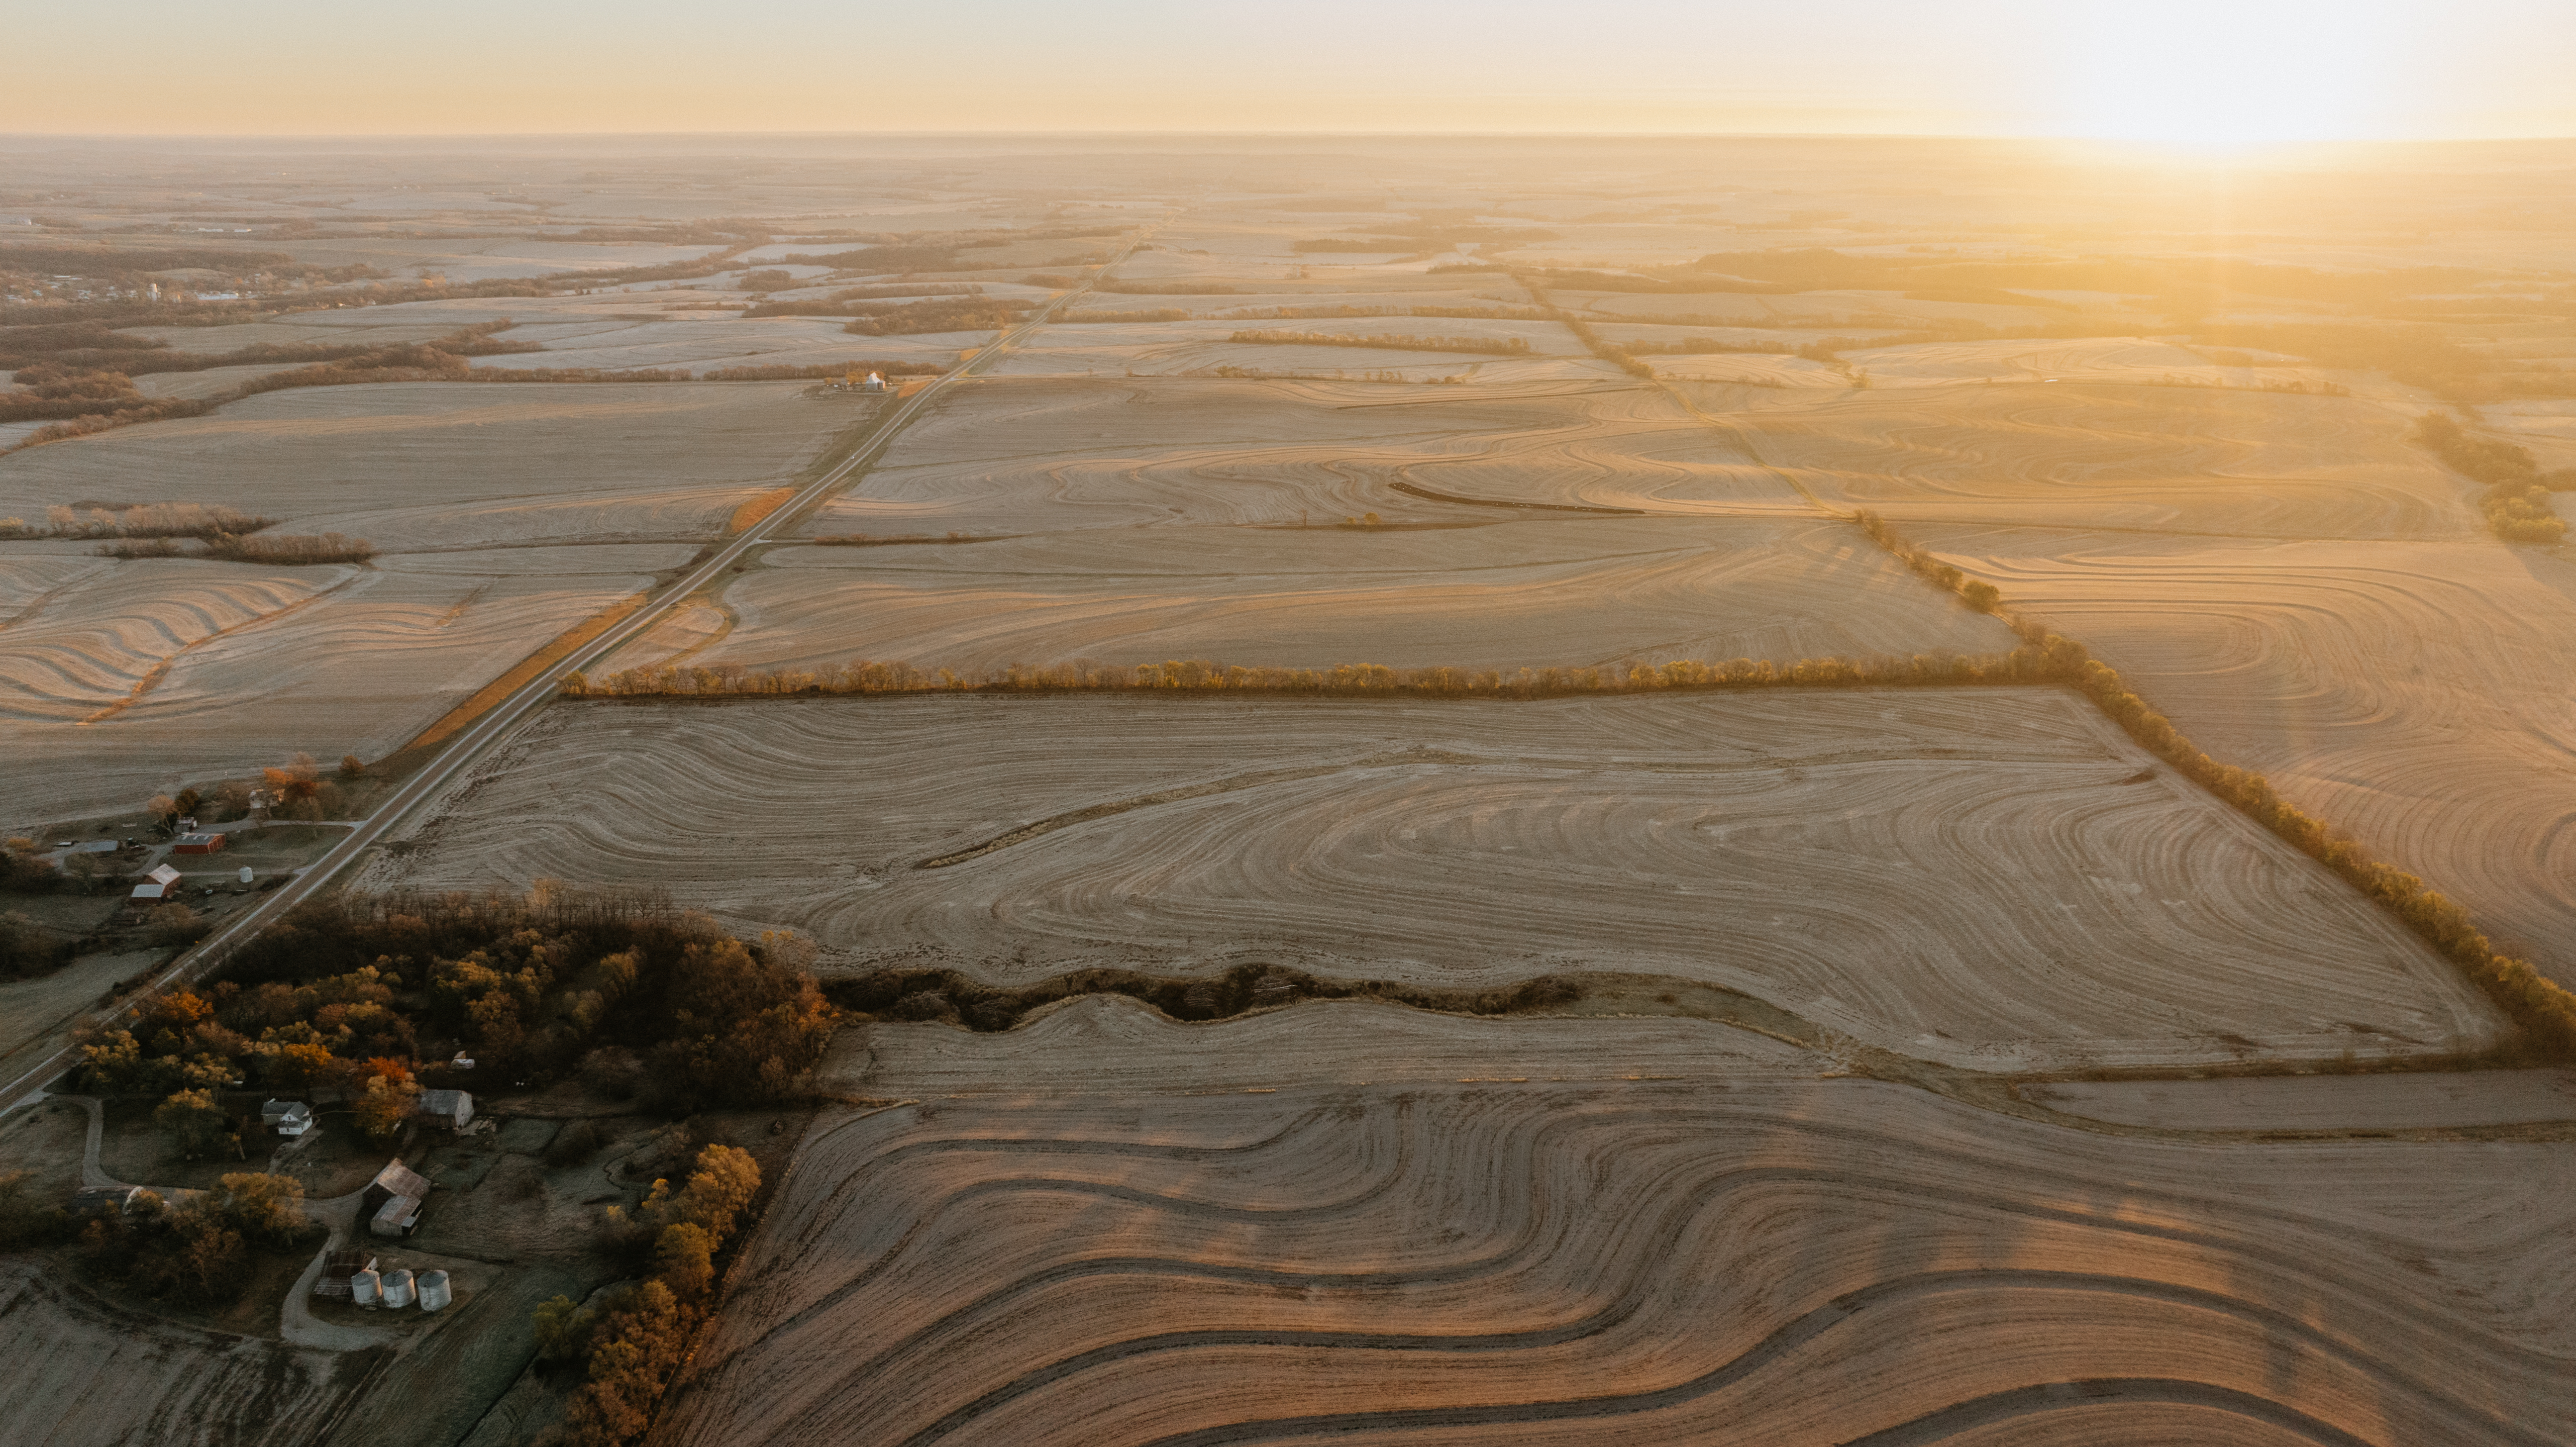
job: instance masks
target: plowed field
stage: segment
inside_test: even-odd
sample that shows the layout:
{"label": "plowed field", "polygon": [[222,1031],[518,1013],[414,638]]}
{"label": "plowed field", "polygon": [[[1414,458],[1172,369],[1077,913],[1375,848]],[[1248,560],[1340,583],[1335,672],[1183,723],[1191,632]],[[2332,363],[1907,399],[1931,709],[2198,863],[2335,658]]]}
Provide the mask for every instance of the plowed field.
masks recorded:
{"label": "plowed field", "polygon": [[817,1128],[733,1281],[729,1303],[688,1369],[656,1439],[677,1444],[799,1443],[830,1434],[901,1444],[1554,1443],[1855,1442],[2549,1444],[2576,1432],[2566,1373],[2576,1341],[2545,1280],[2576,1217],[2576,1180],[2563,1147],[2373,1143],[2205,1147],[2094,1136],[1995,1118],[1894,1085],[1750,1077],[1720,1089],[1636,1084],[1290,1088],[1274,1094],[1088,1094],[931,1101],[828,1119]]}
{"label": "plowed field", "polygon": [[1982,689],[1439,704],[1258,699],[957,697],[738,705],[597,705],[560,708],[418,831],[418,848],[374,866],[364,882],[441,888],[524,887],[536,878],[657,888],[746,924],[789,924],[812,933],[844,964],[938,961],[1014,982],[1100,962],[1197,971],[1253,957],[1334,973],[1488,989],[1544,972],[1603,969],[1679,975],[1748,992],[1857,1038],[1923,1057],[1996,1069],[2451,1050],[2492,1039],[2495,1017],[2453,972],[2318,867],[2154,764],[2087,707],[2056,691]]}
{"label": "plowed field", "polygon": [[2576,719],[2569,714],[2569,681],[2576,678],[2576,567],[2549,552],[2488,542],[2255,544],[2056,533],[1917,529],[1929,545],[2003,588],[2008,598],[2090,645],[2204,747],[2225,760],[2264,772],[2282,792],[2467,904],[2500,943],[2576,985]]}

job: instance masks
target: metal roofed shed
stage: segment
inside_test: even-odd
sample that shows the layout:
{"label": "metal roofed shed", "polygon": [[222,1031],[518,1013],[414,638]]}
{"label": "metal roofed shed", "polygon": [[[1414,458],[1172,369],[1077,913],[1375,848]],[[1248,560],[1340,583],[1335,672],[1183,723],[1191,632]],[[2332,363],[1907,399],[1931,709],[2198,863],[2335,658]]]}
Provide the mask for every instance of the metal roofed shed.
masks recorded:
{"label": "metal roofed shed", "polygon": [[211,833],[189,833],[181,836],[173,847],[173,854],[209,854],[221,851],[226,845],[226,835]]}
{"label": "metal roofed shed", "polygon": [[359,1213],[374,1235],[389,1237],[405,1236],[417,1226],[431,1183],[396,1159],[387,1165],[362,1192]]}
{"label": "metal roofed shed", "polygon": [[451,1089],[434,1089],[421,1092],[415,1107],[415,1115],[436,1122],[460,1132],[472,1121],[474,1113],[473,1097],[467,1092]]}
{"label": "metal roofed shed", "polygon": [[332,1299],[355,1299],[357,1294],[356,1282],[362,1273],[368,1278],[367,1286],[372,1300],[374,1258],[361,1249],[343,1248],[327,1252],[323,1268],[312,1289],[314,1297]]}
{"label": "metal roofed shed", "polygon": [[170,897],[183,876],[179,871],[166,863],[156,867],[145,876],[143,882],[136,885],[130,896],[135,899],[160,899]]}
{"label": "metal roofed shed", "polygon": [[423,1209],[423,1200],[407,1195],[393,1195],[371,1217],[370,1231],[379,1237],[398,1238],[408,1236],[418,1225]]}

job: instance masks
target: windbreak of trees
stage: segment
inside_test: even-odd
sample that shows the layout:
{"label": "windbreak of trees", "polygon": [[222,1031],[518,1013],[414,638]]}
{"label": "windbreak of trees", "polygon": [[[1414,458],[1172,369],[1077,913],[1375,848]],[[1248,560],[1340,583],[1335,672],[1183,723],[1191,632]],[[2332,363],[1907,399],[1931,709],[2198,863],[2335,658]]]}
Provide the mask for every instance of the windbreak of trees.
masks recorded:
{"label": "windbreak of trees", "polygon": [[244,535],[273,525],[276,520],[249,516],[227,506],[189,503],[140,504],[85,501],[48,508],[44,524],[34,526],[18,518],[0,518],[0,539],[60,538],[65,539],[213,537],[222,534]]}
{"label": "windbreak of trees", "polygon": [[110,544],[98,550],[100,555],[122,559],[188,557],[283,566],[298,566],[368,562],[377,552],[371,541],[347,537],[336,532],[317,535],[238,535],[219,531],[206,538],[199,550],[184,551],[170,538]]}
{"label": "windbreak of trees", "polygon": [[2576,490],[2576,468],[2541,472],[2529,450],[2518,445],[2469,435],[2450,417],[2437,412],[2424,414],[2416,429],[2417,438],[2450,467],[2485,485],[2478,502],[2492,532],[2501,540],[2552,545],[2565,541],[2567,522],[2554,511],[2549,494],[2553,491]]}
{"label": "windbreak of trees", "polygon": [[2375,858],[2358,842],[2282,798],[2260,774],[2218,762],[2189,741],[2171,721],[2148,705],[2112,668],[2092,658],[2083,644],[2006,610],[1994,585],[1971,578],[1901,537],[1882,517],[1863,510],[1854,518],[1872,538],[1929,580],[1954,590],[1968,603],[1995,611],[2024,641],[2013,657],[2036,654],[2045,677],[2079,689],[2143,748],[2319,863],[2395,915],[2433,949],[2444,956],[2520,1027],[2531,1049],[2554,1059],[2576,1058],[2576,995],[2542,976],[2529,962],[2497,952],[2464,909],[2415,876]]}
{"label": "windbreak of trees", "polygon": [[642,1435],[713,1304],[717,1279],[715,1259],[748,1221],[763,1180],[751,1154],[731,1145],[709,1144],[698,1154],[689,1177],[678,1190],[659,1179],[633,1216],[610,1206],[602,1236],[646,1274],[640,1284],[616,1290],[594,1309],[559,1295],[536,1308],[530,1323],[540,1359],[551,1361],[583,1360],[586,1378],[569,1403],[559,1439],[563,1447],[617,1447]]}
{"label": "windbreak of trees", "polygon": [[1269,329],[1249,329],[1232,332],[1226,340],[1236,343],[1321,346],[1410,351],[1425,351],[1507,356],[1528,355],[1532,349],[1527,339],[1519,337],[1438,336],[1402,334],[1338,334]]}
{"label": "windbreak of trees", "polygon": [[936,299],[907,304],[872,302],[850,302],[856,318],[842,328],[850,334],[884,336],[969,331],[999,331],[1015,325],[1035,307],[1028,301],[973,297]]}
{"label": "windbreak of trees", "polygon": [[735,666],[664,665],[628,670],[596,678],[570,673],[563,688],[567,696],[594,698],[732,698],[956,692],[1219,692],[1351,697],[1532,698],[1690,690],[2022,684],[2051,681],[2037,652],[2020,648],[2007,655],[1920,654],[1909,657],[1823,657],[1782,664],[1746,658],[1621,666],[1482,669],[1441,666],[1402,668],[1360,663],[1309,669],[1240,666],[1207,660],[1179,660],[1130,666],[1079,665],[1020,666],[988,671],[925,670],[899,662],[860,661],[818,668],[751,670]]}

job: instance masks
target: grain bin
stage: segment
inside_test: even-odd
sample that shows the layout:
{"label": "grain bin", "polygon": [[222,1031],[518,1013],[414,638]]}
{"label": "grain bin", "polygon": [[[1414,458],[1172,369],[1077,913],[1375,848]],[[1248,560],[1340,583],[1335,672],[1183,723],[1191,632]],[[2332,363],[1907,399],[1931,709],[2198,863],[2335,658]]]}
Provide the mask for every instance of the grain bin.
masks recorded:
{"label": "grain bin", "polygon": [[383,1285],[378,1272],[371,1268],[357,1271],[349,1278],[352,1299],[357,1306],[372,1308],[382,1305]]}
{"label": "grain bin", "polygon": [[413,1273],[407,1269],[397,1269],[383,1274],[382,1285],[383,1302],[387,1307],[400,1308],[412,1305],[415,1297]]}
{"label": "grain bin", "polygon": [[420,1273],[417,1279],[417,1288],[420,1309],[425,1312],[435,1312],[447,1306],[452,1300],[448,1273],[443,1270],[431,1270]]}

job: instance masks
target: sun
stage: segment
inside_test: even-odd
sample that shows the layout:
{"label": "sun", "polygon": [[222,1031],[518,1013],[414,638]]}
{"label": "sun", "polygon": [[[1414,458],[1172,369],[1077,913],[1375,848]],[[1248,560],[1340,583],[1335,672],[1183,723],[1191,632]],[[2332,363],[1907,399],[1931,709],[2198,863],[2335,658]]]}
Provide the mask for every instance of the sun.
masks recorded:
{"label": "sun", "polygon": [[2067,89],[2064,123],[2068,135],[2203,148],[2230,148],[2289,142],[2366,139],[2384,135],[2395,111],[2385,87],[2394,27],[2390,6],[2362,0],[2336,6],[2187,0],[2158,6],[2091,6],[2072,12],[2064,76]]}

